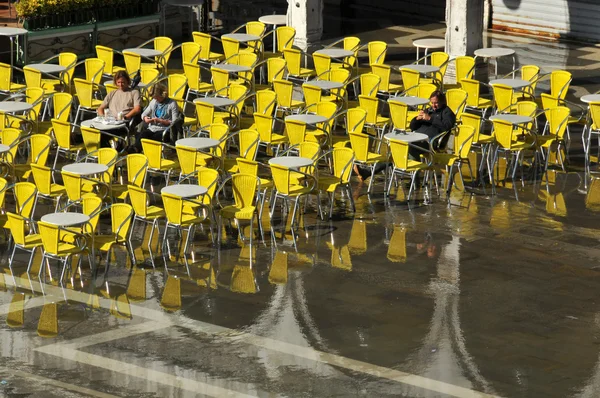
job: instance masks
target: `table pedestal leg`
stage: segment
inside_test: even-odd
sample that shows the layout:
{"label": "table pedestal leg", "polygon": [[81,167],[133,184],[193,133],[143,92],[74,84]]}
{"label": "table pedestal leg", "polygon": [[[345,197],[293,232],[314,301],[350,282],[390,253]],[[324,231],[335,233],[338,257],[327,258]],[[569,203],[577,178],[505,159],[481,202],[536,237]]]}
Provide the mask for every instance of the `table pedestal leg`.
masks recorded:
{"label": "table pedestal leg", "polygon": [[[13,58],[14,48],[14,37],[12,36],[10,36],[11,48],[11,52],[10,56],[11,62],[11,70],[14,64]],[[10,8],[10,4],[9,2],[9,6]]]}

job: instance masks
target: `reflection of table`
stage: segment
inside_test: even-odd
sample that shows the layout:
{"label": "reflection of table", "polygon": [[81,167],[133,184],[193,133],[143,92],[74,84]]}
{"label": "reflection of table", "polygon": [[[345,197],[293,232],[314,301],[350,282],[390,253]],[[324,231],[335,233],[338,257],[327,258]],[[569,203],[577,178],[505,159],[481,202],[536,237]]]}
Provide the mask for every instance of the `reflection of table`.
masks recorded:
{"label": "reflection of table", "polygon": [[46,214],[41,217],[41,221],[63,227],[66,227],[80,225],[89,222],[90,218],[88,215],[80,213],[72,212],[59,212],[57,213],[52,213]]}
{"label": "reflection of table", "polygon": [[415,96],[406,96],[402,97],[390,97],[388,101],[395,101],[403,103],[407,105],[408,106],[414,107],[424,105],[429,103],[430,101],[431,100]]}
{"label": "reflection of table", "polygon": [[405,69],[412,70],[425,75],[439,72],[440,68],[436,66],[419,64],[412,64],[414,65],[409,65],[403,66],[399,69]]}
{"label": "reflection of table", "polygon": [[508,86],[514,89],[520,89],[527,86],[531,85],[531,82],[521,79],[493,79],[495,80],[490,80],[490,85],[500,84]]}
{"label": "reflection of table", "polygon": [[224,107],[231,106],[235,104],[235,101],[232,100],[228,98],[218,97],[200,97],[202,98],[198,98],[194,99],[194,102],[201,102],[210,104],[216,107]]}
{"label": "reflection of table", "polygon": [[273,164],[292,169],[298,169],[301,167],[305,167],[309,166],[313,164],[313,160],[308,158],[303,157],[291,156],[283,156],[281,157],[274,157],[269,160],[269,164]]}
{"label": "reflection of table", "polygon": [[48,74],[58,74],[66,70],[66,67],[63,66],[58,64],[44,63],[40,63],[38,64],[32,64],[26,65],[27,67],[40,71],[41,73]]}
{"label": "reflection of table", "polygon": [[233,64],[219,64],[214,66],[214,68],[224,70],[230,73],[234,73],[247,72],[251,70],[252,69],[248,66]]}
{"label": "reflection of table", "polygon": [[507,122],[508,122],[514,125],[518,125],[528,123],[533,121],[533,117],[511,114],[499,114],[497,115],[493,115],[488,119],[492,121],[497,120],[501,120]]}
{"label": "reflection of table", "polygon": [[505,48],[501,48],[491,47],[489,48],[484,48],[475,50],[474,54],[476,59],[478,57],[486,58],[490,58],[494,60],[495,68],[495,76],[499,75],[498,74],[498,67],[497,58],[508,56],[512,56],[513,61],[513,65],[512,70],[516,70],[515,69],[516,60],[514,55],[516,51],[511,49]]}
{"label": "reflection of table", "polygon": [[226,38],[238,41],[238,42],[245,43],[253,41],[257,41],[260,40],[260,37],[256,35],[249,34],[243,33],[230,33],[228,34],[224,34],[220,37],[222,38]]}
{"label": "reflection of table", "polygon": [[598,102],[600,102],[600,94],[589,94],[581,97],[580,100],[585,103]]}
{"label": "reflection of table", "polygon": [[2,101],[0,104],[0,111],[6,113],[10,113],[12,114],[25,112],[32,109],[32,105],[26,102],[16,101]]}
{"label": "reflection of table", "polygon": [[425,48],[425,56],[427,56],[429,49],[445,48],[445,39],[439,39],[431,38],[429,39],[422,39],[414,40],[412,45],[416,47],[416,59],[419,60],[420,56],[419,52],[420,48]]}
{"label": "reflection of table", "polygon": [[[9,37],[11,44],[11,62],[10,64],[12,69],[13,64],[14,66],[13,56],[14,48],[14,38],[24,34],[28,33],[28,31],[24,29],[11,27],[0,27],[0,36],[4,36]],[[9,9],[11,6],[9,1],[9,3]]]}
{"label": "reflection of table", "polygon": [[313,80],[305,83],[306,84],[321,88],[323,90],[328,90],[337,89],[343,87],[343,83],[339,82],[332,81],[326,80]]}
{"label": "reflection of table", "polygon": [[[275,14],[273,15],[269,15],[261,16],[258,20],[263,23],[267,25],[272,25],[274,31],[277,26],[282,26],[287,24],[287,15],[279,15]],[[277,52],[276,41],[276,32],[273,32],[273,52]]]}
{"label": "reflection of table", "polygon": [[391,133],[384,134],[384,138],[389,140],[391,139],[398,140],[409,143],[424,141],[428,141],[429,137],[425,134],[416,132],[409,132],[405,133],[399,132],[395,132]]}
{"label": "reflection of table", "polygon": [[184,146],[193,148],[199,150],[207,149],[212,148],[218,146],[220,142],[215,139],[204,137],[192,137],[180,139],[175,142],[176,146]]}
{"label": "reflection of table", "polygon": [[182,198],[193,198],[202,195],[206,194],[207,188],[199,185],[191,184],[174,184],[162,188],[161,193],[165,193],[181,197]]}
{"label": "reflection of table", "polygon": [[327,119],[327,118],[323,116],[314,114],[301,114],[297,115],[290,115],[286,117],[286,120],[293,120],[302,122],[313,125],[318,123],[322,123],[328,120]]}
{"label": "reflection of table", "polygon": [[103,131],[108,131],[121,129],[126,127],[126,122],[121,122],[117,121],[114,123],[105,123],[95,118],[87,120],[81,122],[81,126],[88,128],[94,128]]}
{"label": "reflection of table", "polygon": [[74,163],[63,166],[62,170],[71,173],[84,176],[90,175],[101,174],[108,171],[108,166],[104,164],[94,163]]}
{"label": "reflection of table", "polygon": [[349,57],[354,55],[354,52],[352,51],[339,48],[324,48],[326,49],[321,49],[314,52],[317,54],[319,54],[338,59]]}

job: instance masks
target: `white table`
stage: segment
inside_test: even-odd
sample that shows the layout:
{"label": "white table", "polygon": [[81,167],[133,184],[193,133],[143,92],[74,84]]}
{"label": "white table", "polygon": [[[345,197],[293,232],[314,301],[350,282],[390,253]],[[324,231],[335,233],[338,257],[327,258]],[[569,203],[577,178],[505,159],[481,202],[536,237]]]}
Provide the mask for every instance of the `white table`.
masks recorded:
{"label": "white table", "polygon": [[518,125],[528,123],[533,121],[533,117],[511,114],[501,114],[497,115],[493,115],[488,119],[492,121],[496,120],[500,120],[508,122],[514,125]]}
{"label": "white table", "polygon": [[161,193],[165,193],[177,196],[183,198],[194,198],[207,193],[207,189],[206,187],[194,184],[174,184],[162,188]]}
{"label": "white table", "polygon": [[405,104],[408,106],[414,107],[428,104],[431,100],[415,96],[405,96],[403,97],[390,97],[388,101],[388,102],[392,100],[400,102]]}
{"label": "white table", "polygon": [[41,217],[41,221],[63,227],[66,227],[80,225],[89,222],[90,218],[88,215],[80,213],[72,212],[59,212],[57,213],[52,213],[46,214]]}
{"label": "white table", "polygon": [[224,107],[231,106],[235,104],[235,101],[232,100],[228,98],[218,97],[200,97],[202,98],[198,98],[194,99],[194,102],[201,102],[210,104],[216,107]]}
{"label": "white table", "polygon": [[269,164],[277,165],[296,170],[300,168],[309,166],[313,164],[313,160],[308,158],[303,157],[291,156],[283,156],[281,157],[275,157],[270,159]]}
{"label": "white table", "polygon": [[425,48],[425,56],[427,56],[429,49],[434,49],[445,48],[445,39],[440,39],[430,38],[428,39],[422,39],[414,40],[412,45],[416,47],[416,59],[419,60],[420,58],[420,48]]}
{"label": "white table", "polygon": [[343,87],[343,83],[339,82],[332,81],[326,80],[312,80],[314,81],[309,81],[303,84],[306,84],[318,87],[322,89],[323,90],[328,90],[337,89]]}
{"label": "white table", "polygon": [[475,50],[474,54],[475,58],[480,57],[485,58],[489,58],[494,60],[495,68],[495,76],[499,75],[498,74],[498,67],[497,58],[507,56],[512,56],[513,64],[512,70],[515,70],[516,63],[515,54],[515,50],[506,48],[489,47],[491,48],[484,48]]}
{"label": "white table", "polygon": [[419,64],[414,64],[412,65],[406,65],[399,68],[401,69],[405,69],[412,70],[425,75],[439,72],[440,68],[436,66]]}
{"label": "white table", "polygon": [[109,123],[104,122],[95,117],[94,119],[89,119],[81,122],[81,126],[88,128],[94,128],[101,131],[108,131],[121,129],[127,126],[125,121],[117,121]]}
{"label": "white table", "polygon": [[230,33],[228,34],[224,34],[220,37],[222,38],[226,38],[230,39],[235,40],[241,43],[245,43],[253,41],[257,41],[260,40],[260,37],[256,35],[249,34],[243,33]]}
{"label": "white table", "polygon": [[531,82],[521,79],[492,79],[494,80],[490,80],[490,85],[500,84],[508,86],[512,88],[513,88],[513,90],[522,88],[531,85]]}
{"label": "white table", "polygon": [[340,59],[352,56],[353,56],[355,52],[344,49],[338,48],[324,48],[326,49],[322,49],[315,51],[315,53],[327,56],[333,58]]}
{"label": "white table", "polygon": [[391,133],[384,134],[384,138],[388,140],[392,139],[401,141],[409,143],[424,141],[429,141],[429,137],[425,134],[416,132],[409,132],[405,133],[399,132],[395,132]]}
{"label": "white table", "polygon": [[11,114],[18,113],[22,113],[31,110],[33,105],[26,102],[16,101],[2,101],[0,104],[0,111]]}
{"label": "white table", "polygon": [[581,101],[588,104],[592,102],[600,102],[600,94],[587,94],[589,95],[585,95],[580,98]]}
{"label": "white table", "polygon": [[137,54],[143,57],[149,58],[154,57],[158,57],[163,55],[163,52],[160,51],[155,49],[147,48],[130,48],[123,50]]}
{"label": "white table", "polygon": [[[277,26],[282,26],[287,24],[287,15],[281,15],[275,14],[273,15],[269,15],[261,16],[258,20],[263,23],[267,25],[272,25],[274,31]],[[276,41],[276,32],[273,32],[273,52],[277,52]]]}
{"label": "white table", "polygon": [[296,115],[290,115],[286,117],[286,119],[304,122],[304,123],[313,125],[318,123],[322,123],[326,121],[328,119],[325,117],[320,115],[312,114],[300,114]]}
{"label": "white table", "polygon": [[218,140],[206,137],[188,137],[190,138],[185,138],[177,140],[175,144],[177,146],[184,146],[193,148],[197,150],[209,149],[217,146],[221,143]]}
{"label": "white table", "polygon": [[40,63],[36,64],[33,64],[25,65],[31,68],[35,69],[45,74],[58,74],[66,70],[66,67],[58,64],[46,63]]}
{"label": "white table", "polygon": [[[29,32],[26,29],[10,27],[0,27],[0,36],[2,36],[9,37],[11,44],[11,64],[10,62],[11,67],[11,69],[14,64],[13,58],[14,46],[14,39],[20,35],[23,35]],[[7,6],[11,7],[10,2]]]}
{"label": "white table", "polygon": [[104,164],[94,163],[74,163],[63,166],[62,170],[67,172],[84,176],[90,175],[101,174],[108,171],[108,166]]}
{"label": "white table", "polygon": [[248,66],[233,64],[219,64],[214,66],[214,68],[224,70],[230,73],[234,73],[247,72],[251,70],[252,69]]}

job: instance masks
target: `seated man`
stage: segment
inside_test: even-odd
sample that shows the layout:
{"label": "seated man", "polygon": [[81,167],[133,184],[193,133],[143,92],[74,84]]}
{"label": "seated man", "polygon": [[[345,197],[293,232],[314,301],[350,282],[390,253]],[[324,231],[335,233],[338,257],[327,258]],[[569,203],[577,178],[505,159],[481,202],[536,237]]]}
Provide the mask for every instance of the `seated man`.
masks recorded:
{"label": "seated man", "polygon": [[[446,99],[445,95],[442,91],[436,90],[430,95],[430,107],[424,110],[420,111],[418,115],[410,121],[410,131],[426,134],[429,138],[429,142],[433,139],[444,132],[449,132],[454,126],[456,122],[456,116],[450,108],[446,104]],[[434,143],[437,147],[436,149],[443,149],[448,141],[450,134],[446,134],[439,142]],[[411,147],[410,154],[413,158],[418,159],[421,152]],[[428,145],[424,143],[418,143],[418,145],[428,149]]]}

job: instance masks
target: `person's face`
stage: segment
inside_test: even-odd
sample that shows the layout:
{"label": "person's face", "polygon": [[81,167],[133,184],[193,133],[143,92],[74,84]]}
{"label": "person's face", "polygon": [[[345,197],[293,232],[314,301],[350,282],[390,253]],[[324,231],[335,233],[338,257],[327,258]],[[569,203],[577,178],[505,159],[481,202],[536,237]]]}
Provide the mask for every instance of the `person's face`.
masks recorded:
{"label": "person's face", "polygon": [[430,100],[430,102],[432,109],[437,110],[441,107],[441,103],[439,101],[438,97],[431,97]]}
{"label": "person's face", "polygon": [[115,83],[118,89],[124,91],[129,87],[128,81],[124,77],[120,77],[122,78],[117,79]]}
{"label": "person's face", "polygon": [[166,97],[161,95],[162,94],[155,94],[153,97],[157,102],[162,103],[164,101]]}

